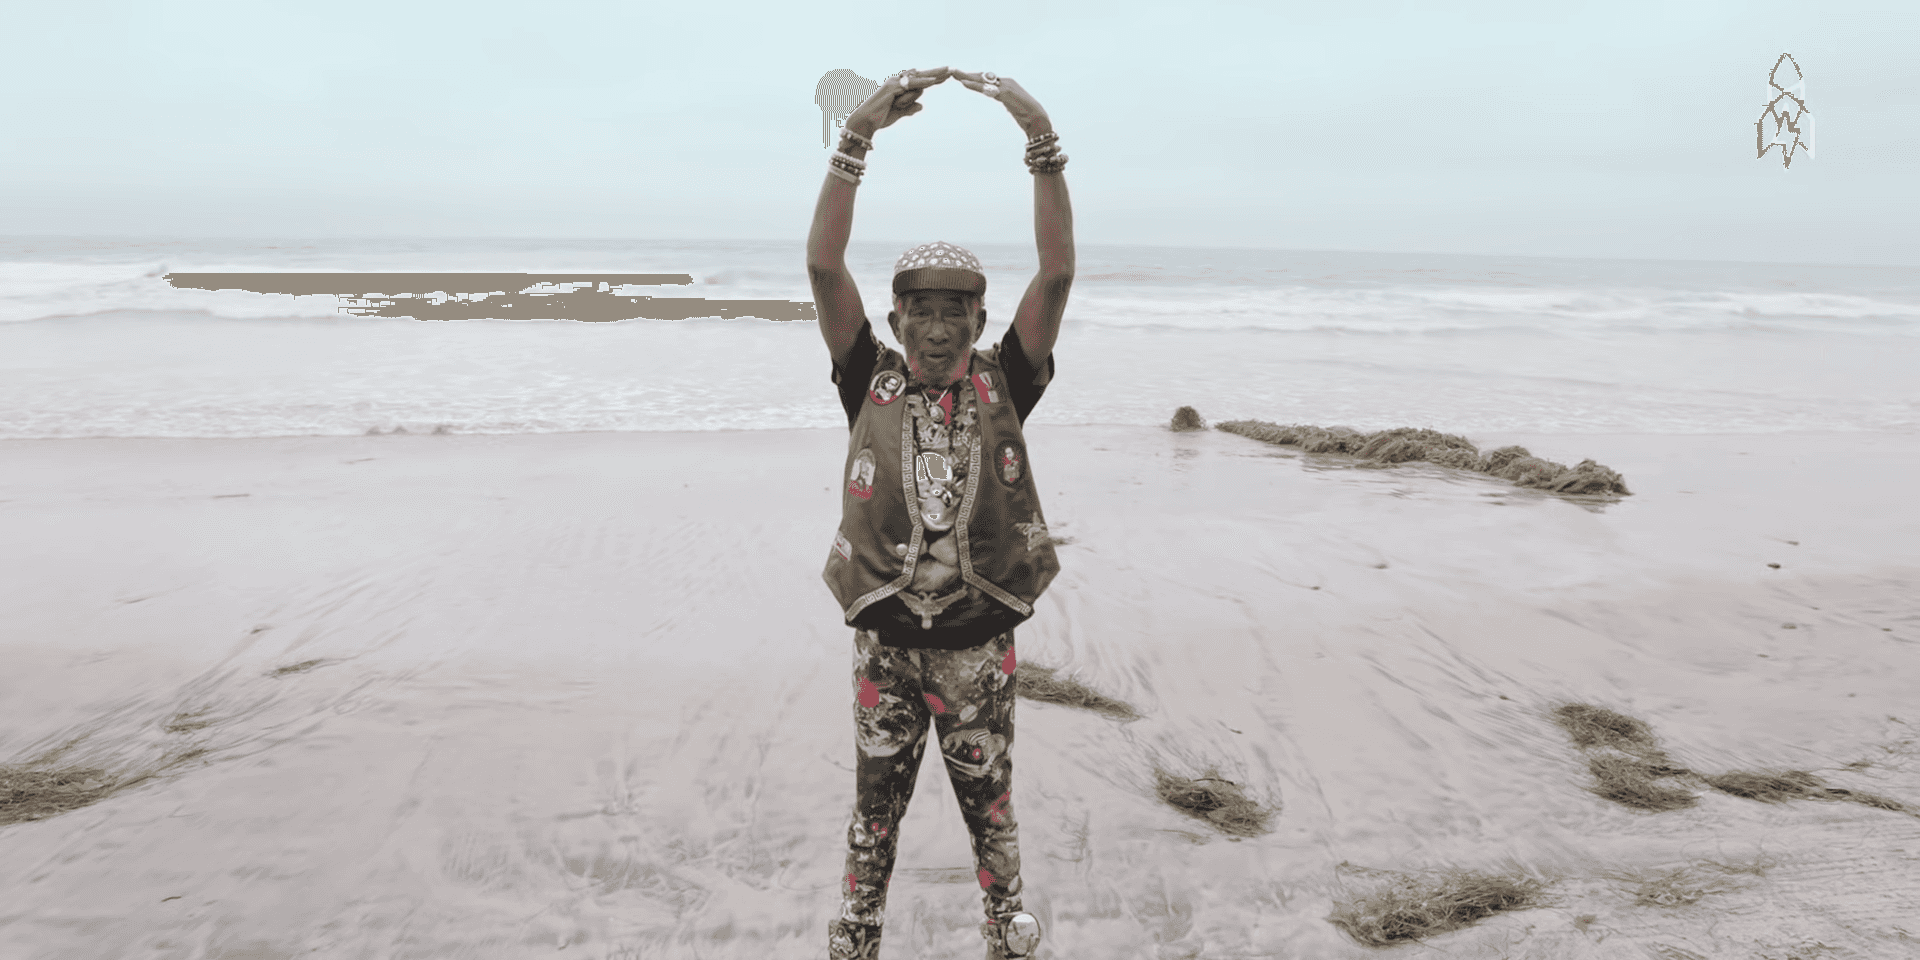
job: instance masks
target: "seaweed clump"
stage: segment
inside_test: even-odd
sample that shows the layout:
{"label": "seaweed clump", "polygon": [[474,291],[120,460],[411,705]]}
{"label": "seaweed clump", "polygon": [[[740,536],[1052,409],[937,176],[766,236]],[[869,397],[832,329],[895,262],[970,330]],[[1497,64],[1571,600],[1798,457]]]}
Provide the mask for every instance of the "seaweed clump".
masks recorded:
{"label": "seaweed clump", "polygon": [[[1363,945],[1381,947],[1463,928],[1496,913],[1530,908],[1542,903],[1545,882],[1532,877],[1516,877],[1466,871],[1446,871],[1423,877],[1362,870],[1366,873],[1384,874],[1391,879],[1372,890],[1338,899],[1329,920]],[[1341,868],[1357,869],[1343,862]]]}
{"label": "seaweed clump", "polygon": [[128,786],[106,771],[98,768],[37,769],[28,767],[0,766],[0,826],[49,818],[96,803]]}
{"label": "seaweed clump", "polygon": [[1631,495],[1622,475],[1588,458],[1572,467],[1532,456],[1523,446],[1506,446],[1484,453],[1464,437],[1422,428],[1399,428],[1367,433],[1344,427],[1325,428],[1309,425],[1280,425],[1256,419],[1221,422],[1214,428],[1269,443],[1297,447],[1308,453],[1341,454],[1383,464],[1423,461],[1498,477],[1520,486],[1573,495]]}
{"label": "seaweed clump", "polygon": [[1206,423],[1192,406],[1181,406],[1175,411],[1170,426],[1171,430],[1180,432],[1202,430],[1206,429]]}
{"label": "seaweed clump", "polygon": [[1576,746],[1589,753],[1589,770],[1595,780],[1593,793],[1626,806],[1657,812],[1694,806],[1698,798],[1691,792],[1654,782],[1664,778],[1690,778],[1728,795],[1772,804],[1795,800],[1847,801],[1901,813],[1920,813],[1901,801],[1875,794],[1827,786],[1820,777],[1805,771],[1733,771],[1717,774],[1700,774],[1673,763],[1656,744],[1649,727],[1642,721],[1606,709],[1583,704],[1567,704],[1555,709],[1554,721],[1567,731]]}
{"label": "seaweed clump", "polygon": [[1141,715],[1129,704],[1098,692],[1073,679],[1059,676],[1056,669],[1029,662],[1021,662],[1016,673],[1016,695],[1027,699],[1090,710],[1123,722],[1140,719]]}
{"label": "seaweed clump", "polygon": [[1273,812],[1264,808],[1246,796],[1237,783],[1213,776],[1218,770],[1209,770],[1206,777],[1190,778],[1155,769],[1156,793],[1162,801],[1188,815],[1206,822],[1222,832],[1238,836],[1256,836],[1269,832],[1269,825]]}

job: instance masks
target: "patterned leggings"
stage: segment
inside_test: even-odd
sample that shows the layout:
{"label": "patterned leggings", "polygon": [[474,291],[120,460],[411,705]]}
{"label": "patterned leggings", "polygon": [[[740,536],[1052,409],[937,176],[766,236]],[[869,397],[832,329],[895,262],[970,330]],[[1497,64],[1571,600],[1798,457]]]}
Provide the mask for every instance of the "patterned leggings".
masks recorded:
{"label": "patterned leggings", "polygon": [[848,830],[849,852],[842,881],[843,903],[839,920],[829,926],[833,935],[855,939],[861,955],[876,951],[889,881],[896,859],[899,830],[929,738],[929,717],[972,841],[976,869],[988,918],[1002,922],[1022,910],[1018,831],[1010,801],[1015,698],[1014,632],[1008,631],[980,645],[960,650],[907,649],[881,645],[872,631],[856,632],[854,664],[857,796]]}

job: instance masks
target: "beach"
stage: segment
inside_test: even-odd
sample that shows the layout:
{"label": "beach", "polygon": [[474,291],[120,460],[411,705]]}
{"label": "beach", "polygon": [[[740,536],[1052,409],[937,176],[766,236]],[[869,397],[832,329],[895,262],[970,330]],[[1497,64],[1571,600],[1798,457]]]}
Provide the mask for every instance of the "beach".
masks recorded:
{"label": "beach", "polygon": [[[0,185],[0,960],[1242,960],[1920,960],[1920,203],[1914,175],[1920,3],[1799,9],[1791,22],[1738,6],[1159,8],[1095,3],[980,10],[571,4],[551,14],[400,5],[42,5],[9,6],[12,149]],[[1031,617],[953,657],[884,653],[842,619],[849,607],[971,643],[1003,599]],[[894,555],[930,593],[880,598]]]}
{"label": "beach", "polygon": [[[838,522],[843,429],[0,441],[0,762],[155,775],[76,810],[0,826],[0,954],[12,958],[423,957],[820,958],[837,905],[853,786],[852,641],[820,576]],[[1358,871],[1472,871],[1537,879],[1552,896],[1385,953],[1481,958],[1906,957],[1920,949],[1920,818],[1908,810],[1808,800],[1769,803],[1699,786],[1697,804],[1654,813],[1595,795],[1587,756],[1553,720],[1562,705],[1587,704],[1641,720],[1673,761],[1698,772],[1789,770],[1919,808],[1920,511],[1908,489],[1920,452],[1910,433],[1466,434],[1483,451],[1513,443],[1563,465],[1591,458],[1624,476],[1630,496],[1571,498],[1433,464],[1371,465],[1224,433],[1035,421],[1026,437],[1063,570],[1017,635],[1018,658],[1131,706],[1137,719],[1023,698],[1013,753],[1025,883],[1051,900],[1058,956],[1355,958],[1382,955],[1327,918],[1356,895]],[[902,830],[883,957],[978,957],[980,894],[946,771],[930,758]],[[1234,833],[1157,797],[1156,771],[1228,781],[1271,815],[1264,830]],[[1699,878],[1690,896],[1648,897],[1646,883]]]}

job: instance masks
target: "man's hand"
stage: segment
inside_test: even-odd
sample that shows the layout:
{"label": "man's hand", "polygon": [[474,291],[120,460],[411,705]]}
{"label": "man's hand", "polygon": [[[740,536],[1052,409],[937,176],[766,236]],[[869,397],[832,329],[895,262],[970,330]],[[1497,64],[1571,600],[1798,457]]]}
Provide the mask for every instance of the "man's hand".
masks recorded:
{"label": "man's hand", "polygon": [[1029,138],[1052,130],[1050,119],[1037,100],[1015,81],[1010,78],[996,75],[991,84],[995,89],[991,92],[987,89],[990,83],[984,73],[952,70],[951,75],[959,79],[967,88],[989,96],[1003,104]]}
{"label": "man's hand", "polygon": [[890,78],[851,113],[844,123],[845,128],[870,139],[874,133],[922,110],[924,106],[917,102],[921,92],[931,86],[945,81],[951,72],[946,66],[927,71],[909,70]]}

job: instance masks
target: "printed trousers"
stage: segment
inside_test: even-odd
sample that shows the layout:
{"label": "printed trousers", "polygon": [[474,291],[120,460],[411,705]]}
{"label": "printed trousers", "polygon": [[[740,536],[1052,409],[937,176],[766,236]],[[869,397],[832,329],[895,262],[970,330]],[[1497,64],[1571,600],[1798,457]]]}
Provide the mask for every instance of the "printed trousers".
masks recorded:
{"label": "printed trousers", "polygon": [[970,838],[987,918],[1001,923],[1022,910],[1018,831],[1011,801],[1016,663],[1012,630],[979,645],[961,650],[908,649],[882,645],[872,631],[860,630],[855,636],[854,671],[856,750],[856,797],[848,829],[849,851],[842,883],[843,900],[840,918],[829,926],[833,937],[857,940],[857,954],[875,953],[899,839],[899,826],[912,795],[924,750],[935,735]]}

